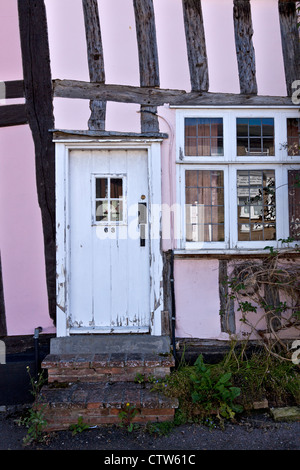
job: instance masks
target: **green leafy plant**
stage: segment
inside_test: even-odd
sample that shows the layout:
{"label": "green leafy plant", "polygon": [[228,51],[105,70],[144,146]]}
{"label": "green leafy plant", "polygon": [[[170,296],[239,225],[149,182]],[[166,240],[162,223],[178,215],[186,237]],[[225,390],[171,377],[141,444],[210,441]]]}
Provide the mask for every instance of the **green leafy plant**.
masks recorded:
{"label": "green leafy plant", "polygon": [[201,404],[206,410],[210,410],[215,409],[218,416],[225,418],[233,419],[236,412],[242,412],[242,407],[234,403],[234,401],[240,394],[240,388],[232,386],[231,380],[232,372],[227,372],[220,375],[212,373],[213,369],[204,363],[202,355],[200,355],[195,363],[194,373],[191,375],[191,379],[193,387],[191,395],[193,403]]}
{"label": "green leafy plant", "polygon": [[81,416],[78,417],[78,422],[75,424],[70,425],[69,429],[73,432],[72,433],[73,436],[86,430],[89,429],[89,425],[84,423],[83,421],[83,417]]}
{"label": "green leafy plant", "polygon": [[146,378],[145,380],[145,375],[140,373],[137,373],[134,379],[134,382],[137,383],[141,384],[145,384]]}
{"label": "green leafy plant", "polygon": [[132,432],[135,428],[136,427],[134,423],[133,424],[133,420],[138,413],[138,409],[133,405],[129,404],[131,403],[126,403],[125,407],[120,411],[119,416],[121,423],[121,427],[125,427],[129,431],[127,432]]}
{"label": "green leafy plant", "polygon": [[29,444],[33,442],[42,442],[44,437],[44,430],[47,424],[47,422],[44,416],[43,409],[34,409],[32,408],[28,410],[28,415],[19,422],[24,425],[28,428],[27,434],[23,440],[24,444]]}
{"label": "green leafy plant", "polygon": [[45,405],[41,404],[40,391],[42,386],[46,381],[42,373],[38,374],[36,378],[32,377],[31,375],[29,366],[27,366],[27,372],[29,376],[31,385],[31,392],[35,398],[33,406],[28,410],[27,415],[19,420],[19,425],[25,425],[28,429],[27,434],[23,439],[24,444],[28,444],[34,442],[41,442],[44,437],[44,431],[47,425],[47,421],[45,418],[44,411]]}

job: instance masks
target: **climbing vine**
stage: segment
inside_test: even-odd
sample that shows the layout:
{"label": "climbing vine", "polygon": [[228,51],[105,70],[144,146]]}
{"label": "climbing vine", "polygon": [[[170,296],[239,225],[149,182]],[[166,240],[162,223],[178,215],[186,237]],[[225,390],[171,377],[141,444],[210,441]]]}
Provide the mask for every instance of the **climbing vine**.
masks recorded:
{"label": "climbing vine", "polygon": [[[231,273],[227,278],[228,287],[227,302],[234,300],[240,315],[240,320],[246,327],[243,335],[245,340],[252,339],[258,340],[271,354],[290,359],[291,352],[289,343],[284,340],[284,332],[293,330],[294,334],[299,337],[300,329],[300,266],[295,257],[300,251],[298,246],[277,251],[272,247],[266,247],[269,251],[268,256],[262,260],[249,260],[241,262],[231,262]],[[292,240],[280,240],[289,244]]]}

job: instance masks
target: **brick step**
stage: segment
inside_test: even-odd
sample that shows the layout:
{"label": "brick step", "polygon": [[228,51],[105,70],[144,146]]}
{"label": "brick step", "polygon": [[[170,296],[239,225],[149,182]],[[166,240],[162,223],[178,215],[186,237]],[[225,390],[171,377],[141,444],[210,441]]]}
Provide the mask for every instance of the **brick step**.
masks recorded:
{"label": "brick step", "polygon": [[74,383],[60,388],[51,384],[44,386],[41,391],[39,404],[37,406],[43,409],[44,416],[47,422],[46,432],[62,430],[66,430],[73,424],[77,424],[80,416],[82,419],[83,423],[91,426],[107,424],[121,424],[120,411],[125,410],[134,409],[136,413],[132,420],[133,423],[145,423],[152,422],[173,421],[175,410],[178,406],[178,399],[168,398],[158,392],[151,391],[151,384],[147,383],[142,385],[130,382],[108,382],[106,383]]}
{"label": "brick step", "polygon": [[150,376],[161,378],[169,374],[171,369],[175,364],[173,356],[169,355],[152,354],[120,353],[105,353],[103,354],[49,354],[42,363],[42,368],[48,370],[48,383],[59,382],[65,382],[69,383],[76,382],[105,382],[109,381],[114,382],[119,382],[134,381],[138,374],[143,375],[146,381]]}

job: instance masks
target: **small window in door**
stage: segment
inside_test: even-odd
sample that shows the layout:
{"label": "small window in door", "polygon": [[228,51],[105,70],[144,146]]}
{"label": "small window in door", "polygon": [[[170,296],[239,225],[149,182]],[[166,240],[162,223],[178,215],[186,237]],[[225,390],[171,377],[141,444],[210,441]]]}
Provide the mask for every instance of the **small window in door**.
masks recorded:
{"label": "small window in door", "polygon": [[119,223],[124,221],[124,177],[111,176],[95,177],[95,221],[105,223]]}

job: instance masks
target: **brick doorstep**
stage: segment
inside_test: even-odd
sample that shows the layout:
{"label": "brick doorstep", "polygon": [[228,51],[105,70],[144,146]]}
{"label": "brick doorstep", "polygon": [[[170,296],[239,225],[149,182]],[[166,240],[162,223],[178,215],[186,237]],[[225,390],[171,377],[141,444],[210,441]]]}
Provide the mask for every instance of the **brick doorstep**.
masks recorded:
{"label": "brick doorstep", "polygon": [[173,419],[175,410],[178,406],[178,402],[176,399],[168,398],[157,392],[152,392],[149,384],[143,385],[127,382],[118,382],[116,383],[83,383],[71,384],[65,388],[54,388],[49,385],[43,386],[40,398],[41,400],[37,406],[42,409],[46,420],[48,424],[45,431],[50,431],[68,429],[71,424],[77,424],[80,416],[83,418],[83,423],[91,425],[114,424],[121,424],[119,415],[120,411],[126,408],[127,402],[138,411],[132,421],[138,423],[169,421]]}
{"label": "brick doorstep", "polygon": [[48,382],[87,382],[126,381],[134,381],[137,374],[144,375],[147,380],[151,375],[160,378],[169,374],[171,367],[174,367],[174,358],[171,356],[132,354],[110,353],[112,354],[98,354],[70,355],[66,354],[60,355],[49,354],[42,363],[42,368],[48,370]]}

